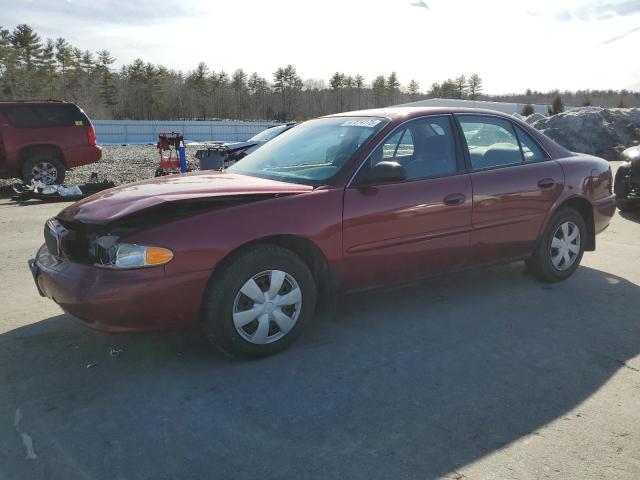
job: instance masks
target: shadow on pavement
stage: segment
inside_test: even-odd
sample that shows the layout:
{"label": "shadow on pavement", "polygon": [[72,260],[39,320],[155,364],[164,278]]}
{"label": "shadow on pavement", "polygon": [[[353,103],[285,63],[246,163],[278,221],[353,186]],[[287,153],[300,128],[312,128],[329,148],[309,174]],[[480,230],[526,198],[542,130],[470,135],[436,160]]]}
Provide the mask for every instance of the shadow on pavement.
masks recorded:
{"label": "shadow on pavement", "polygon": [[[524,275],[519,264],[453,275],[393,291],[362,294],[346,299],[340,318],[316,322],[291,350],[275,357],[250,361],[233,361],[213,351],[197,331],[162,335],[118,336],[89,331],[63,314],[1,335],[0,444],[0,478],[128,478],[434,478],[452,472],[526,435],[559,417],[580,421],[568,413],[593,393],[640,351],[640,326],[637,321],[638,286],[620,277],[583,267],[565,284],[543,285]],[[25,461],[25,448],[14,426],[14,414],[19,407],[22,417],[17,430],[30,434],[37,459]]]}
{"label": "shadow on pavement", "polygon": [[618,214],[623,218],[630,221],[637,223],[640,223],[640,208],[637,208],[639,209],[624,212],[617,210]]}

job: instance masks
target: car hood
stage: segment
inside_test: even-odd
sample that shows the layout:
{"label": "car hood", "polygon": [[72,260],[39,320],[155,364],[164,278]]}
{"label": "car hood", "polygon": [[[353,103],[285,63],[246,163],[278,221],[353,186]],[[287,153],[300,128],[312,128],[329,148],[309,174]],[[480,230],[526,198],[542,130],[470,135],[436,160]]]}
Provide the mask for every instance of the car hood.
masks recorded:
{"label": "car hood", "polygon": [[169,202],[177,202],[221,197],[256,196],[263,195],[267,197],[305,193],[313,190],[313,186],[303,185],[223,172],[206,171],[180,175],[171,175],[149,180],[128,184],[100,192],[73,204],[62,211],[57,217],[62,221],[95,224],[106,224],[144,210]]}

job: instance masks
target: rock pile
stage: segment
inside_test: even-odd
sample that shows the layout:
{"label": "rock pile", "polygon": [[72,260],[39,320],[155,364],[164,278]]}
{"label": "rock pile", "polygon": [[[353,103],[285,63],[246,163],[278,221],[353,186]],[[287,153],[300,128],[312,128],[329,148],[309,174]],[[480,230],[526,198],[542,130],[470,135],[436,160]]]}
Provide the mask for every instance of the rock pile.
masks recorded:
{"label": "rock pile", "polygon": [[624,149],[634,145],[640,143],[640,108],[611,108],[587,107],[569,111],[547,118],[539,119],[532,123],[533,126],[569,150],[577,152],[591,154],[602,157],[608,160],[620,160],[620,154]]}

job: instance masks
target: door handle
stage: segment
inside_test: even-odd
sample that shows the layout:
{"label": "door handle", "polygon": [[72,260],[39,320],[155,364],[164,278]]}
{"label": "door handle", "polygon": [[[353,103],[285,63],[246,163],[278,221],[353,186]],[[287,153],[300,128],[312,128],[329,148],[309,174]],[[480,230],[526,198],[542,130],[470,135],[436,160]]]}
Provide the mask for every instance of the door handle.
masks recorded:
{"label": "door handle", "polygon": [[459,205],[464,203],[466,199],[466,195],[459,193],[454,193],[456,194],[451,194],[446,196],[443,200],[443,203],[448,206],[454,206]]}
{"label": "door handle", "polygon": [[551,188],[555,186],[555,182],[554,179],[550,178],[545,178],[540,180],[537,184],[539,188],[543,189],[547,189]]}

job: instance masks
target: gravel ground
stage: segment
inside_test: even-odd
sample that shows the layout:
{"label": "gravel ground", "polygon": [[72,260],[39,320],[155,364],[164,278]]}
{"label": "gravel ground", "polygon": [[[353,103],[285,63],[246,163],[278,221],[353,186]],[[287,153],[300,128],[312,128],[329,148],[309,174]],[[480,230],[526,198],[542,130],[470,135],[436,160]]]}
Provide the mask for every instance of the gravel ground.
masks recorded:
{"label": "gravel ground", "polygon": [[[96,163],[78,167],[66,173],[65,185],[80,184],[87,182],[92,172],[98,173],[99,180],[109,180],[114,182],[118,185],[146,179],[154,177],[155,171],[160,163],[157,149],[155,145],[104,145],[102,159]],[[193,169],[199,169],[199,161],[194,157],[197,150],[205,147],[201,145],[187,147],[187,160],[192,163]],[[12,193],[10,186],[22,181],[15,179],[0,179],[0,195],[6,195]]]}

